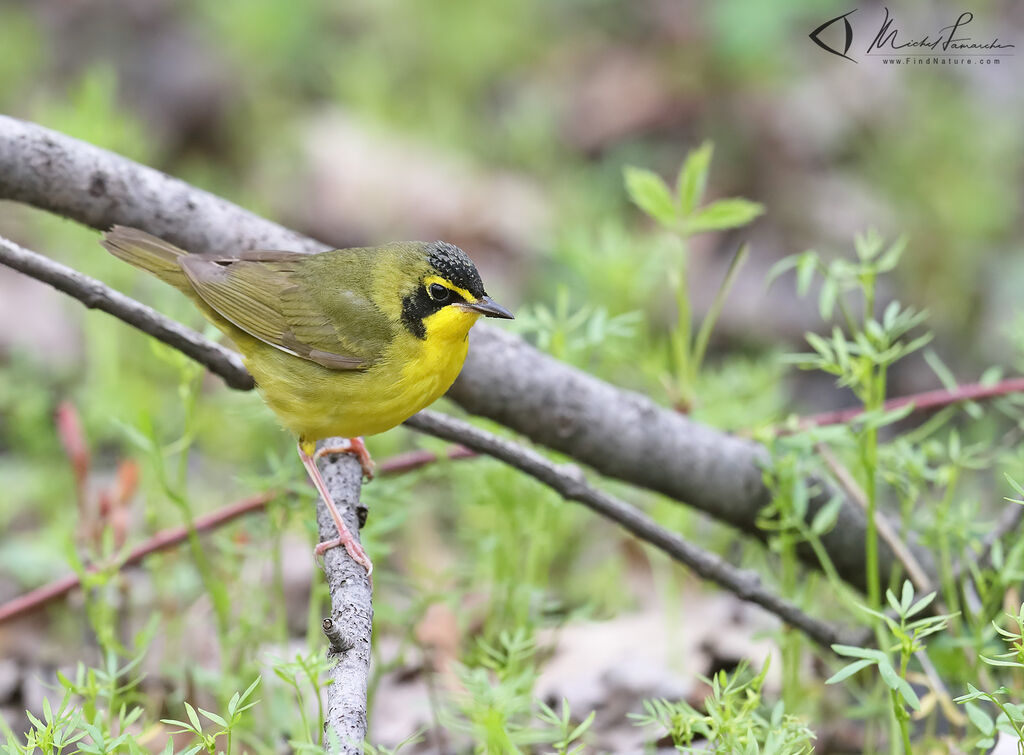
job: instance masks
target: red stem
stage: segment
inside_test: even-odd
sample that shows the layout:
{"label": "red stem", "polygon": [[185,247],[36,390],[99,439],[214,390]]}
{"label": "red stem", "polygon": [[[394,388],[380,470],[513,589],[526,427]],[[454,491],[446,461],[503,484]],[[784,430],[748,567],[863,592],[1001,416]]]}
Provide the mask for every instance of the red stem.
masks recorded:
{"label": "red stem", "polygon": [[[0,605],[0,624],[32,612],[52,601],[59,599],[81,585],[80,577],[76,574],[69,574]],[[194,525],[197,532],[206,532],[224,525],[244,515],[261,511],[278,495],[273,491],[242,500],[195,519]],[[188,539],[188,528],[181,526],[160,531],[130,551],[118,566],[119,569],[139,563],[150,554],[171,549]],[[397,455],[381,462],[378,471],[381,476],[388,476],[412,471],[438,460],[438,455],[423,449]],[[476,453],[462,446],[455,445],[446,450],[447,459],[454,460],[476,457]],[[89,573],[97,571],[99,567],[93,565],[86,568]]]}
{"label": "red stem", "polygon": [[[1015,377],[990,385],[976,383],[959,386],[954,390],[939,389],[892,399],[884,403],[884,411],[896,410],[909,404],[914,404],[914,412],[941,408],[956,403],[969,400],[982,400],[1024,391],[1024,377]],[[863,413],[863,408],[856,407],[822,413],[802,418],[799,422],[800,427],[822,426],[845,423]]]}
{"label": "red stem", "polygon": [[[47,603],[65,595],[82,584],[78,574],[71,574],[18,597],[0,606],[0,624],[6,621],[33,611]],[[196,532],[204,532],[217,528],[241,516],[261,510],[278,495],[272,491],[240,501],[198,518],[194,521]],[[119,565],[119,569],[139,562],[152,553],[170,549],[186,540],[189,533],[187,527],[181,526],[161,531],[131,550]],[[97,571],[99,567],[92,565],[86,568],[89,573]]]}
{"label": "red stem", "polygon": [[[385,476],[399,474],[415,470],[438,460],[437,454],[424,450],[416,450],[396,455],[384,460],[378,467],[378,475]],[[449,460],[456,460],[476,457],[477,453],[461,445],[453,445],[446,450],[446,455]]]}

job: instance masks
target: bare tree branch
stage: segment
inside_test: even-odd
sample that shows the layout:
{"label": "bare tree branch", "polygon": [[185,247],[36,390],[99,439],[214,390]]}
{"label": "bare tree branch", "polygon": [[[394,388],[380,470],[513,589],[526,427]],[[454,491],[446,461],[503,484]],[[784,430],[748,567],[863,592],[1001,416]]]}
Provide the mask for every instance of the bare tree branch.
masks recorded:
{"label": "bare tree branch", "polygon": [[[326,741],[329,751],[355,755],[362,755],[367,726],[367,695],[371,655],[372,605],[372,585],[365,569],[348,556],[344,548],[336,547],[324,553],[324,568],[332,603],[329,626],[334,630],[327,634],[331,644],[329,655],[336,661],[329,673],[331,684],[327,687]],[[348,454],[338,454],[327,457],[321,464],[323,478],[349,530],[358,540],[361,521],[359,495],[362,479],[362,469],[356,458]],[[337,538],[337,529],[324,502],[318,498],[317,516],[321,542]],[[340,439],[327,439],[319,445],[334,446],[341,444]]]}
{"label": "bare tree branch", "polygon": [[588,484],[579,468],[569,465],[558,465],[533,450],[492,434],[452,417],[431,411],[422,411],[405,423],[419,431],[459,443],[479,453],[494,457],[546,484],[565,498],[578,502],[620,525],[643,541],[653,545],[692,570],[702,578],[714,582],[745,600],[759,605],[825,648],[848,639],[840,629],[810,616],[791,603],[764,587],[758,575],[751,571],[738,569],[723,559],[688,542],[680,536],[660,526],[640,510],[626,502]]}

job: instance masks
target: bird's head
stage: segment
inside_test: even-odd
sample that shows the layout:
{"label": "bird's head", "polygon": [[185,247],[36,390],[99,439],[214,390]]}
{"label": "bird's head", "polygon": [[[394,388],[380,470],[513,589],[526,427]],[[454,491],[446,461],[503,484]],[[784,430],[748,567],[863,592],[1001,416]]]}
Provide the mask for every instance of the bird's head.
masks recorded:
{"label": "bird's head", "polygon": [[469,330],[480,316],[513,319],[513,314],[488,296],[475,265],[461,249],[447,242],[438,241],[420,244],[424,262],[416,286],[403,297],[401,319],[406,328],[418,338],[425,339],[429,336],[447,337],[462,340],[468,335]]}

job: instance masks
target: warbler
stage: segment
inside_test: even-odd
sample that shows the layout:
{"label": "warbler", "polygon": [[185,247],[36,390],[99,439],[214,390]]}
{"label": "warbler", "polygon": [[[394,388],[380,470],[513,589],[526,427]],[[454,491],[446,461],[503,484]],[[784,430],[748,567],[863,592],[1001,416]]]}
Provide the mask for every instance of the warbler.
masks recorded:
{"label": "warbler", "polygon": [[[513,314],[487,296],[476,266],[460,248],[442,241],[393,243],[375,247],[337,249],[314,254],[283,251],[245,251],[227,257],[192,254],[141,230],[117,225],[105,234],[100,243],[114,255],[176,287],[193,301],[205,317],[228,336],[241,353],[263,399],[284,426],[298,437],[298,455],[329,510],[338,529],[338,538],[317,545],[316,555],[341,544],[370,574],[372,563],[345,525],[316,466],[317,459],[325,453],[349,452],[357,455],[367,477],[372,478],[374,468],[361,438],[396,426],[443,395],[459,374],[468,351],[468,333],[480,316],[513,319]],[[350,439],[345,447],[316,450],[316,440],[338,436]]]}

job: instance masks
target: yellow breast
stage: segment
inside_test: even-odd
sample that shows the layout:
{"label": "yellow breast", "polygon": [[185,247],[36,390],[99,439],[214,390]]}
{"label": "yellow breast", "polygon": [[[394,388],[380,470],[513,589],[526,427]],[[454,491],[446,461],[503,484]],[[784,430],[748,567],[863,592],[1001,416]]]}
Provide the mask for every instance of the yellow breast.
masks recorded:
{"label": "yellow breast", "polygon": [[313,440],[334,436],[349,437],[373,435],[390,429],[433,402],[446,392],[460,372],[468,350],[468,332],[480,315],[454,307],[447,307],[424,319],[426,338],[420,339],[403,330],[386,349],[384,356],[368,369],[361,371],[336,371],[288,354],[254,339],[252,343],[238,344],[265,400],[284,426],[302,439]]}

